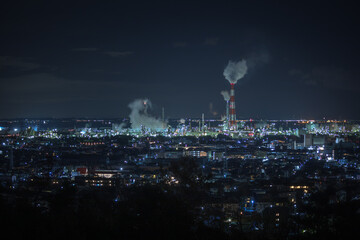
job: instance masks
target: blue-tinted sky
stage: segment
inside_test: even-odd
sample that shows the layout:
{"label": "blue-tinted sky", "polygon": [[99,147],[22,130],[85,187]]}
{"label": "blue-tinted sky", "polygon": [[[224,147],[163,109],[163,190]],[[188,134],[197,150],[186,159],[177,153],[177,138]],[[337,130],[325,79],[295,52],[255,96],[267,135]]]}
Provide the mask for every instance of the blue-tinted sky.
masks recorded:
{"label": "blue-tinted sky", "polygon": [[80,1],[10,1],[3,3],[0,12],[0,118],[27,117],[120,117],[129,115],[128,103],[138,98],[149,98],[153,104],[153,114],[160,116],[162,106],[167,117],[200,117],[203,112],[208,117],[219,118],[225,111],[225,103],[219,92],[230,87],[222,74],[229,60],[247,59],[249,69],[243,80],[236,85],[236,109],[238,119],[252,118],[275,119],[298,118],[360,118],[360,102],[359,63],[360,49],[359,18],[356,6],[344,1],[269,1]]}

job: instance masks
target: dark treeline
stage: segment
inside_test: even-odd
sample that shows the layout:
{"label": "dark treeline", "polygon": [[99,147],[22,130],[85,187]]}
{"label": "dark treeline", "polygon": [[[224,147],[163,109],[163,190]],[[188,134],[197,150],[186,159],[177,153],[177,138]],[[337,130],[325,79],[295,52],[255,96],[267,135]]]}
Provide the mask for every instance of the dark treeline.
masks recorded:
{"label": "dark treeline", "polygon": [[172,193],[169,193],[158,187],[147,186],[127,189],[123,196],[117,195],[112,191],[96,190],[88,190],[76,193],[76,189],[71,187],[64,188],[60,193],[50,196],[49,209],[45,211],[32,205],[28,199],[23,195],[10,202],[3,197],[0,199],[1,225],[3,233],[16,239],[49,239],[94,239],[98,238],[113,239],[148,239],[153,237],[159,239],[227,239],[227,235],[219,230],[207,228],[196,222],[192,212],[192,207]]}
{"label": "dark treeline", "polygon": [[[291,216],[287,215],[281,228],[275,231],[268,226],[267,218],[274,209],[267,208],[262,216],[254,214],[254,219],[265,224],[264,230],[245,232],[235,227],[230,229],[221,224],[217,227],[207,227],[199,216],[199,208],[208,197],[206,193],[208,188],[207,181],[209,175],[202,171],[194,160],[190,158],[183,158],[172,163],[169,169],[180,182],[175,187],[161,182],[157,185],[129,186],[121,186],[114,188],[80,188],[70,182],[65,182],[49,191],[50,178],[45,178],[41,181],[34,181],[25,188],[12,190],[7,188],[0,187],[0,224],[3,235],[11,236],[15,239],[94,239],[98,238],[111,239],[254,239],[347,239],[357,233],[357,229],[360,222],[360,200],[353,197],[351,193],[357,191],[357,184],[347,185],[343,188],[347,193],[347,199],[337,203],[330,201],[337,192],[335,186],[329,186],[311,195],[306,205],[304,200],[298,201],[297,208],[303,214]],[[46,207],[42,204],[37,204],[41,201],[47,202]],[[309,168],[314,167],[310,161]],[[247,189],[242,188],[239,194]],[[218,222],[224,223],[223,219]]]}
{"label": "dark treeline", "polygon": [[[31,204],[24,194],[10,202],[1,195],[0,204],[2,234],[11,236],[15,239],[94,239],[98,238],[113,239],[147,239],[151,238],[160,239],[277,239],[283,239],[282,235],[268,235],[261,233],[243,233],[236,230],[229,232],[219,228],[209,228],[196,220],[195,209],[185,197],[183,191],[180,195],[160,187],[149,186],[129,188],[117,195],[113,190],[89,190],[77,192],[75,188],[69,186],[54,195],[49,195],[49,207],[46,211]],[[290,237],[288,235],[285,239],[341,239],[350,237],[357,232],[357,226],[360,220],[358,207],[359,201],[330,208],[322,200],[326,198],[327,192],[316,196],[319,206],[307,209],[308,217],[298,219],[294,218],[289,220],[297,222],[304,226],[312,226],[317,232]]]}

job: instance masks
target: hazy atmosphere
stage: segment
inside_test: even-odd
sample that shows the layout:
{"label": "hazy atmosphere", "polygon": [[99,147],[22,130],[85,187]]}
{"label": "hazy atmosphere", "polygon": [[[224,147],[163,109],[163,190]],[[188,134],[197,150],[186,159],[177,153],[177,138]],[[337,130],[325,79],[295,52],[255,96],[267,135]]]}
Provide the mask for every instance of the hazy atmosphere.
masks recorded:
{"label": "hazy atmosphere", "polygon": [[127,106],[137,98],[151,99],[153,114],[159,117],[164,106],[166,118],[187,117],[200,117],[203,112],[206,117],[217,118],[225,114],[224,103],[220,91],[229,89],[229,85],[223,74],[228,63],[246,60],[248,73],[235,85],[238,119],[258,118],[269,119],[320,119],[324,118],[349,119],[359,118],[360,90],[358,60],[360,52],[357,8],[349,2],[345,5],[340,1],[175,1],[168,2],[158,1],[116,1],[103,3],[59,1],[8,1],[2,4],[0,18],[1,34],[0,43],[0,118],[37,117],[118,117],[129,116],[131,109]]}

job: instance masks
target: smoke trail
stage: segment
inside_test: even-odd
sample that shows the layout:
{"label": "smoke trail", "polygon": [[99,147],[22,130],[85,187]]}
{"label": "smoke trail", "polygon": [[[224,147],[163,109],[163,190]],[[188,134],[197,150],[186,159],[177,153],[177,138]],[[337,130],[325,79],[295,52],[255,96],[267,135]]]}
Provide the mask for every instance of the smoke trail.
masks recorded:
{"label": "smoke trail", "polygon": [[247,67],[246,60],[242,60],[238,62],[229,61],[228,65],[227,66],[224,70],[223,76],[231,83],[234,84],[236,84],[239,79],[243,78],[247,71]]}
{"label": "smoke trail", "polygon": [[246,60],[248,69],[252,69],[256,67],[260,67],[264,65],[269,63],[271,58],[269,54],[265,51],[261,51],[263,52],[254,52],[246,58],[248,59]]}
{"label": "smoke trail", "polygon": [[214,116],[216,116],[218,113],[216,111],[215,109],[214,111],[213,104],[211,101],[209,104],[209,112]]}
{"label": "smoke trail", "polygon": [[141,129],[142,127],[149,128],[155,130],[160,129],[164,129],[166,126],[166,122],[164,122],[160,120],[149,115],[148,114],[148,109],[152,107],[152,105],[149,99],[136,99],[127,106],[131,109],[131,112],[129,116],[131,124],[131,128],[134,129]]}
{"label": "smoke trail", "polygon": [[229,101],[230,99],[230,95],[228,91],[224,90],[220,92],[221,94],[221,96],[222,94],[225,101]]}
{"label": "smoke trail", "polygon": [[112,130],[116,131],[120,131],[127,125],[125,123],[115,124],[113,122],[112,126]]}

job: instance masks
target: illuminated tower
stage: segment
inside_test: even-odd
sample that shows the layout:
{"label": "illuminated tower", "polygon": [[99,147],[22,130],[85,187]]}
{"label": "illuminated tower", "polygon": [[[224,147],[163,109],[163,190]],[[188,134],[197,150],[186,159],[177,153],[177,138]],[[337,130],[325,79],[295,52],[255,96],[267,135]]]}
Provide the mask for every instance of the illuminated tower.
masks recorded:
{"label": "illuminated tower", "polygon": [[229,62],[227,66],[224,70],[224,76],[229,82],[231,86],[230,95],[230,130],[237,130],[236,118],[235,105],[235,95],[234,86],[238,81],[239,80],[243,78],[247,71],[247,67],[246,60],[242,60],[238,62],[234,62],[230,61]]}
{"label": "illuminated tower", "polygon": [[205,130],[205,126],[204,128],[205,123],[204,118],[204,113],[202,113],[202,129],[201,129],[204,133]]}
{"label": "illuminated tower", "polygon": [[230,103],[229,107],[230,113],[230,122],[229,127],[230,125],[230,130],[237,130],[236,118],[235,105],[235,98],[234,83],[231,83],[230,98]]}
{"label": "illuminated tower", "polygon": [[225,126],[225,130],[228,130],[229,128],[229,101],[226,101],[226,113]]}
{"label": "illuminated tower", "polygon": [[224,121],[224,130],[229,130],[229,107],[230,95],[228,91],[221,91],[221,96],[222,94],[226,103],[226,115]]}

